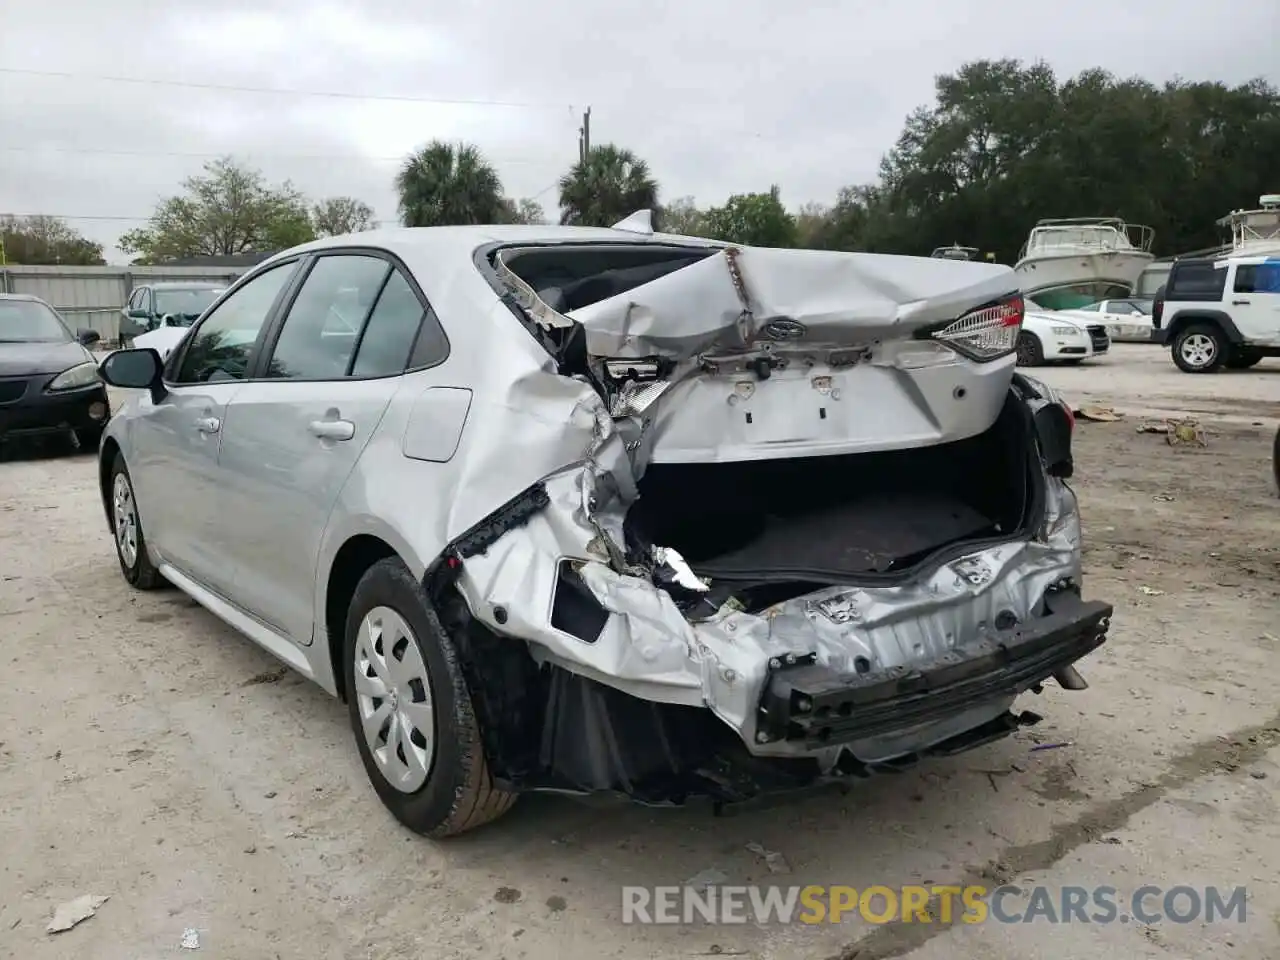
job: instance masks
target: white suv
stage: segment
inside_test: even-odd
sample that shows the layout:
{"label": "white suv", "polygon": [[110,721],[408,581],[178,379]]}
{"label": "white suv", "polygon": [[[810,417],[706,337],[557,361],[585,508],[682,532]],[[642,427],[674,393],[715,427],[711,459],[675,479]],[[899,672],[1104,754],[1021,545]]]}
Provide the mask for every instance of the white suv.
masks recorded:
{"label": "white suv", "polygon": [[1252,367],[1265,357],[1280,357],[1280,257],[1244,256],[1218,259],[1196,258],[1174,262],[1166,285],[1157,295],[1153,310],[1154,339],[1170,345],[1173,362],[1185,373],[1209,373],[1225,366],[1234,370]]}

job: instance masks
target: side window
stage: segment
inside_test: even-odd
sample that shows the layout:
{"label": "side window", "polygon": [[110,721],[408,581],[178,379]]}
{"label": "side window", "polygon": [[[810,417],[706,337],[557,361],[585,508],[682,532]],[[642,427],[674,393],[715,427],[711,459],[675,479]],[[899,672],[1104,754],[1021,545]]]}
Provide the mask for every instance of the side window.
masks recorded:
{"label": "side window", "polygon": [[1187,295],[1197,298],[1215,298],[1221,295],[1225,286],[1227,270],[1210,263],[1190,263],[1175,269],[1170,280],[1168,298],[1174,300]]}
{"label": "side window", "polygon": [[320,257],[310,270],[285,318],[271,355],[266,376],[274,378],[321,380],[342,378],[347,374],[361,330],[391,268],[387,261],[373,256],[342,254]]}
{"label": "side window", "polygon": [[367,378],[386,376],[403,372],[408,363],[410,352],[426,311],[405,276],[398,269],[393,271],[381,293],[360,339],[357,353],[350,372],[351,376]]}
{"label": "side window", "polygon": [[1250,264],[1238,264],[1236,269],[1233,287],[1233,291],[1237,293],[1254,293],[1256,288],[1256,280],[1257,266]]}
{"label": "side window", "polygon": [[1103,303],[1100,302],[1088,304],[1078,308],[1081,312],[1099,312]]}
{"label": "side window", "polygon": [[133,291],[127,303],[127,308],[130,312],[140,308],[143,289],[139,288]]}
{"label": "side window", "polygon": [[255,343],[277,298],[296,270],[297,262],[289,262],[270,268],[255,276],[228,297],[194,329],[181,360],[174,382],[179,384],[244,378]]}
{"label": "side window", "polygon": [[1257,265],[1254,285],[1256,293],[1280,294],[1280,261],[1270,261]]}
{"label": "side window", "polygon": [[140,295],[138,307],[139,305],[139,309],[149,312],[148,313],[152,311],[152,290],[148,287],[144,287],[139,291]]}

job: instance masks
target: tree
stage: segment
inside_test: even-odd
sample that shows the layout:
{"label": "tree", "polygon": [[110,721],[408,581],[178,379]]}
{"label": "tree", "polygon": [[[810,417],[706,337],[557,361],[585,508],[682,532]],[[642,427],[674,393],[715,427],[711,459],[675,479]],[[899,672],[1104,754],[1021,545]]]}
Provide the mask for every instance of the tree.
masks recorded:
{"label": "tree", "polygon": [[723,206],[710,208],[704,217],[707,234],[718,239],[751,246],[774,247],[793,247],[797,245],[798,236],[796,220],[781,203],[779,186],[774,185],[768,192],[732,195]]}
{"label": "tree", "polygon": [[436,139],[406,158],[396,178],[400,215],[405,226],[416,227],[468,224],[490,224],[499,222],[504,214],[502,186],[498,175],[476,146],[463,143],[455,145]]}
{"label": "tree", "polygon": [[687,236],[708,236],[705,223],[706,213],[697,207],[692,195],[678,198],[663,206],[658,212],[658,225],[662,232]]}
{"label": "tree", "polygon": [[101,265],[105,263],[102,253],[102,245],[89,240],[59,218],[46,216],[19,218],[8,215],[0,217],[0,240],[3,244],[5,262],[12,264],[41,265],[69,264],[76,265]]}
{"label": "tree", "polygon": [[503,198],[500,222],[514,224],[541,224],[546,222],[544,209],[540,203],[530,198],[523,198],[516,200],[509,198]]}
{"label": "tree", "polygon": [[153,214],[148,227],[127,232],[119,239],[119,247],[127,253],[140,255],[137,262],[155,263],[177,258],[228,255],[256,252],[272,252],[314,239],[315,233],[304,196],[288,181],[274,187],[266,183],[260,172],[239,164],[229,156],[205,164],[204,174],[185,179],[182,194],[162,200]]}
{"label": "tree", "polygon": [[1280,94],[1261,79],[1233,88],[1221,83],[1170,83],[1161,88],[1141,79],[1120,79],[1094,68],[1060,83],[1047,64],[1002,60],[967,63],[956,74],[937,77],[935,104],[914,111],[883,163],[874,203],[846,208],[840,243],[849,242],[854,218],[861,249],[923,254],[934,247],[955,242],[994,251],[1002,262],[1013,263],[1032,224],[1048,217],[1116,216],[1155,228],[1155,254],[1173,254],[1214,245],[1222,240],[1214,222],[1233,208],[1256,205],[1260,193],[1275,192],[1274,171],[1280,168]]}
{"label": "tree", "polygon": [[639,210],[658,210],[658,185],[651,175],[647,164],[630,151],[610,144],[591,148],[584,162],[580,160],[559,181],[559,193],[562,225],[611,226]]}
{"label": "tree", "polygon": [[359,200],[346,196],[329,197],[312,206],[311,216],[313,227],[318,236],[334,236],[368,230],[375,226],[374,212],[371,207]]}

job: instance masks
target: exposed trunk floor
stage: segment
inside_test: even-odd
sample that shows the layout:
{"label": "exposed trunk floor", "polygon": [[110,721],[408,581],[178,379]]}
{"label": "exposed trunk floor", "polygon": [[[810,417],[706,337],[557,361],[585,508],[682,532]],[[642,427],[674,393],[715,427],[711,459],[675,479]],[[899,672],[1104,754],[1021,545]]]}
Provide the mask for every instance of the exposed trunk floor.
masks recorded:
{"label": "exposed trunk floor", "polygon": [[700,576],[722,579],[751,579],[762,575],[795,574],[835,576],[887,572],[897,563],[915,558],[950,543],[990,532],[992,520],[960,500],[934,494],[888,493],[818,509],[799,516],[765,515],[759,522],[759,529],[728,551],[690,563]]}

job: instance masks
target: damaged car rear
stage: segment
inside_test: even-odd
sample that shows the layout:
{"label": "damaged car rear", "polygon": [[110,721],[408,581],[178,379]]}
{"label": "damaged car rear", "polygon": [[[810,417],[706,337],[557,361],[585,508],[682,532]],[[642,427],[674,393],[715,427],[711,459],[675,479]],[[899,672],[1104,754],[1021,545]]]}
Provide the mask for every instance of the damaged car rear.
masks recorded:
{"label": "damaged car rear", "polygon": [[[346,475],[316,538],[314,621],[289,633],[286,614],[268,609],[280,591],[245,588],[236,605],[254,618],[247,633],[348,702],[356,738],[376,791],[402,823],[433,836],[457,833],[496,817],[525,790],[615,794],[658,805],[703,798],[726,805],[867,775],[986,744],[1039,717],[1014,710],[1015,698],[1052,680],[1068,690],[1086,686],[1074,664],[1105,641],[1112,607],[1081,597],[1080,519],[1070,487],[1072,413],[1049,388],[1013,370],[1023,305],[1014,273],[1001,265],[894,256],[739,247],[639,230],[513,227],[373,232],[356,239],[389,254],[413,279],[448,356],[427,366],[407,364]],[[163,542],[154,549],[162,573],[235,623],[165,560]],[[298,249],[314,257],[353,241],[339,238]],[[238,393],[227,408],[225,445],[237,428]],[[244,580],[267,584],[274,572],[265,565]]]}

